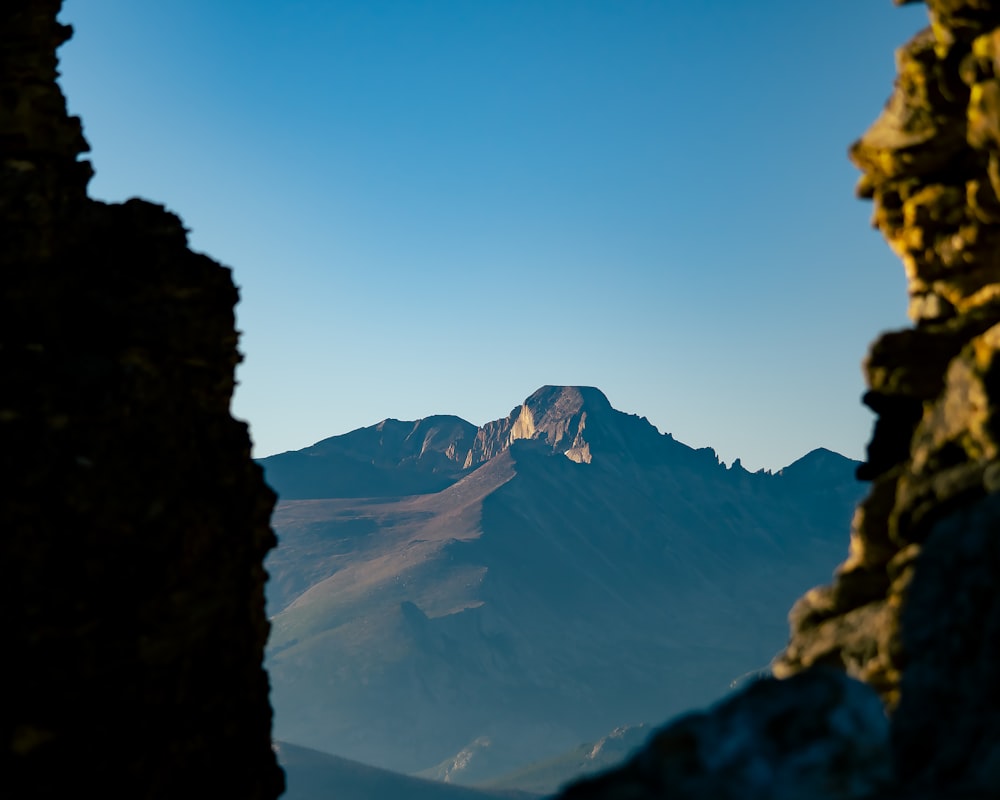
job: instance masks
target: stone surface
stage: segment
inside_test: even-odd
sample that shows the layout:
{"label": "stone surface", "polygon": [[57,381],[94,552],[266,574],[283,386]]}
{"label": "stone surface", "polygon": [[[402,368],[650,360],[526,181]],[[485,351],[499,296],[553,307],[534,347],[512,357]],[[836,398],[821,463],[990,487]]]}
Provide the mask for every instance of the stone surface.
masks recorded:
{"label": "stone surface", "polygon": [[947,786],[996,794],[1000,781],[1000,691],[996,679],[1000,655],[1000,525],[1000,495],[991,494],[958,508],[934,522],[912,567],[912,577],[901,614],[900,659],[903,664],[899,705],[894,714],[894,748],[900,769],[913,785]]}
{"label": "stone surface", "polygon": [[90,165],[77,159],[86,148],[79,121],[68,116],[56,79],[55,49],[71,32],[56,22],[59,1],[11,0],[0,5],[0,331],[0,453],[3,587],[7,689],[1,712],[3,795],[18,798],[72,796],[84,788],[106,797],[167,798],[194,796],[273,798],[281,792],[282,777],[271,748],[267,677],[261,665],[268,625],[264,613],[262,558],[274,541],[268,519],[275,499],[251,458],[247,429],[228,413],[238,355],[233,307],[238,298],[229,270],[189,250],[181,220],[161,207],[138,199],[112,206],[87,199]]}

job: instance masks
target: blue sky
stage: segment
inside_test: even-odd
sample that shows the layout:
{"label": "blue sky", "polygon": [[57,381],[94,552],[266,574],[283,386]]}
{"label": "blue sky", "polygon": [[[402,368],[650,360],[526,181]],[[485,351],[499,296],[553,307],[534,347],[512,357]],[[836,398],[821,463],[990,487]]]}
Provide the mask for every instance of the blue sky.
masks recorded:
{"label": "blue sky", "polygon": [[747,468],[780,468],[818,445],[861,459],[873,419],[862,406],[860,360],[878,331],[906,324],[903,270],[869,223],[870,205],[852,197],[856,175],[845,150],[877,115],[893,84],[893,50],[927,23],[923,6],[895,9],[889,0],[698,0],[359,0],[213,1],[66,0],[62,16],[77,32],[60,51],[63,86],[93,148],[92,196],[112,201],[145,196],[182,215],[193,246],[232,267],[243,298],[237,312],[244,354],[233,412],[250,423],[257,457],[295,448],[381,420],[451,412],[478,424],[503,416],[541,384],[595,384],[623,411],[639,414],[692,447],[713,446],[726,463],[740,457]]}

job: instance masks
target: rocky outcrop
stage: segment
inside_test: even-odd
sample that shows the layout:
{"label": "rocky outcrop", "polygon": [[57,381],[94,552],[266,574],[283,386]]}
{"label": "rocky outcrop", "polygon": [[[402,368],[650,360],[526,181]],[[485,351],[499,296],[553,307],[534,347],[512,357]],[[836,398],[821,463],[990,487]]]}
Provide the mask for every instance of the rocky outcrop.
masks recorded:
{"label": "rocky outcrop", "polygon": [[[872,686],[891,715],[891,785],[844,781],[858,773],[850,760],[836,762],[846,793],[822,784],[807,790],[784,767],[805,756],[828,759],[806,743],[790,747],[776,764],[764,736],[744,758],[771,777],[767,797],[987,797],[1000,793],[1000,695],[995,684],[1000,662],[1000,408],[1000,3],[987,0],[927,0],[931,24],[897,52],[899,79],[882,115],[851,149],[850,156],[863,173],[857,192],[874,203],[874,223],[904,262],[914,327],[885,334],[874,342],[863,366],[869,388],[863,400],[878,416],[865,463],[858,473],[873,485],[853,517],[850,556],[837,570],[831,585],[809,591],[791,610],[791,642],[773,664],[774,675],[794,679],[771,686],[778,704],[802,694],[796,676],[831,665]],[[652,741],[642,757],[602,785],[584,784],[566,797],[755,797],[756,776],[729,772],[721,779],[709,767],[743,742],[738,731],[713,743],[689,736],[678,722]],[[781,725],[801,726],[804,712],[792,712]],[[730,702],[749,707],[752,688]],[[717,708],[709,718],[720,726],[728,711]]]}
{"label": "rocky outcrop", "polygon": [[0,5],[0,346],[0,453],[3,586],[7,688],[2,707],[3,767],[0,785],[5,797],[71,797],[83,787],[102,796],[144,798],[197,796],[275,798],[283,781],[271,748],[267,677],[261,665],[268,627],[264,612],[263,554],[275,543],[268,520],[274,500],[251,457],[247,429],[228,413],[238,355],[233,307],[238,298],[229,270],[188,248],[181,220],[161,207],[139,199],[112,206],[87,199],[90,166],[78,158],[87,148],[78,119],[68,117],[56,79],[56,48],[71,32],[56,22],[59,0],[10,0]]}

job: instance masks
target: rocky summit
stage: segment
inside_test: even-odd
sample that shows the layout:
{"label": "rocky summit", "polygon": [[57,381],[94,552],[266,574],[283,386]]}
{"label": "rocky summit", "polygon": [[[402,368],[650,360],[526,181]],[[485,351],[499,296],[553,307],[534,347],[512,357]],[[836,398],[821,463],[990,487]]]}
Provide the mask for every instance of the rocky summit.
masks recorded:
{"label": "rocky summit", "polygon": [[[734,682],[765,667],[786,641],[784,611],[808,586],[829,576],[830,566],[845,555],[844,529],[863,488],[854,477],[857,463],[820,449],[773,475],[724,466],[710,448],[691,449],[638,416],[616,410],[597,388],[544,386],[502,418],[477,428],[451,416],[407,422],[390,420],[260,462],[281,498],[273,520],[280,543],[267,562],[273,628],[268,658],[278,738],[397,770],[466,783],[484,783],[602,737],[618,726],[655,720],[721,696]],[[345,498],[343,487],[367,468],[363,495]],[[308,490],[327,487],[330,495],[304,498]]]}
{"label": "rocky summit", "polygon": [[[593,446],[609,449],[626,446],[629,436],[615,426],[623,424],[602,392],[592,387],[544,386],[514,408],[508,416],[479,427],[457,417],[441,415],[410,422],[388,419],[375,425],[321,441],[310,447],[265,458],[269,481],[283,499],[404,495],[441,490],[466,473],[505,451],[516,440],[531,439],[577,462],[591,462]],[[604,423],[595,427],[595,419]]]}

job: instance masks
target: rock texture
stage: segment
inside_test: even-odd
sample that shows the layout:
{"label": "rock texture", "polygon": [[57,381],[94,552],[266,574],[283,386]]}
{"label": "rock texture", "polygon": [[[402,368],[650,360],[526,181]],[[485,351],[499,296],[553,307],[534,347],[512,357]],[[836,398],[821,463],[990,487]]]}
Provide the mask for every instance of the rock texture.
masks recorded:
{"label": "rock texture", "polygon": [[247,429],[229,415],[238,352],[233,309],[238,296],[228,269],[189,250],[179,218],[141,199],[110,206],[87,199],[90,165],[78,159],[87,148],[78,119],[68,117],[57,80],[55,49],[71,32],[56,22],[59,0],[8,0],[0,5],[0,368],[0,453],[3,587],[7,688],[0,715],[3,738],[2,793],[13,798],[72,796],[84,787],[106,797],[167,798],[194,796],[273,798],[281,792],[282,777],[271,748],[267,677],[260,664],[268,628],[264,612],[262,556],[274,543],[268,519],[274,499],[250,457]]}
{"label": "rock texture", "polygon": [[554,451],[561,452],[576,463],[590,463],[592,458],[590,437],[586,431],[588,413],[605,415],[613,410],[602,392],[593,387],[544,386],[535,392],[505,418],[484,425],[479,431],[465,461],[465,467],[469,468],[484,463],[505,450],[514,441],[521,439],[540,439]]}
{"label": "rock texture", "polygon": [[[849,152],[863,173],[857,192],[874,203],[874,223],[902,259],[908,281],[912,328],[885,334],[873,343],[864,366],[869,389],[863,401],[879,415],[860,476],[873,482],[852,523],[850,558],[838,568],[832,584],[808,592],[791,611],[792,640],[772,668],[780,678],[831,665],[872,686],[890,713],[892,783],[878,788],[865,780],[844,793],[820,785],[808,790],[780,764],[772,770],[770,797],[989,797],[1000,793],[1000,695],[995,682],[1000,663],[1000,407],[1000,3],[987,0],[927,0],[931,25],[897,51],[898,81],[881,116]],[[674,723],[633,765],[601,784],[583,784],[566,797],[696,797],[755,796],[754,777],[730,772],[719,785],[710,766],[732,742],[723,739],[708,747],[699,738],[695,755],[679,773],[674,766],[693,748],[682,723]],[[773,688],[781,702],[802,692],[792,680]],[[792,745],[782,759],[795,760],[809,745]],[[845,777],[856,773],[849,760],[836,768]],[[766,741],[755,757],[763,764],[768,761]],[[720,725],[727,712],[718,708],[710,717]],[[782,724],[796,726],[803,722],[795,712]],[[731,702],[750,704],[749,692]],[[637,765],[653,762],[644,773]]]}

